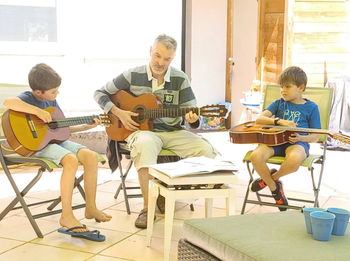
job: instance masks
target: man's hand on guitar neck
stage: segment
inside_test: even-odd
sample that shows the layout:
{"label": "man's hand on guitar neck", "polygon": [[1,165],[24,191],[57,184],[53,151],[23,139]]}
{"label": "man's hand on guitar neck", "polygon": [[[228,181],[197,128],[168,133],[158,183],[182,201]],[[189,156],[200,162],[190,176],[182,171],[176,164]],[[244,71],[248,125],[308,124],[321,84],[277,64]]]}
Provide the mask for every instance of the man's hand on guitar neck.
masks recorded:
{"label": "man's hand on guitar neck", "polygon": [[197,120],[198,122],[199,116],[197,114],[191,111],[190,110],[187,114],[186,112],[185,119],[185,120],[191,124],[196,122]]}
{"label": "man's hand on guitar neck", "polygon": [[119,108],[115,106],[113,106],[111,110],[112,113],[119,118],[123,125],[127,130],[133,131],[137,131],[139,128],[140,124],[134,121],[132,118],[138,116],[138,113],[137,113],[130,111],[126,111]]}

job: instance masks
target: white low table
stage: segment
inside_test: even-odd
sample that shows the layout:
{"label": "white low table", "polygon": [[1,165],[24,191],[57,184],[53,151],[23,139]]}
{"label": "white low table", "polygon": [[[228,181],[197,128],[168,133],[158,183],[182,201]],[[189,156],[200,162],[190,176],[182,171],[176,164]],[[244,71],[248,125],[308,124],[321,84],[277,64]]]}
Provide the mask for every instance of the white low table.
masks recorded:
{"label": "white low table", "polygon": [[[165,212],[164,235],[164,260],[169,260],[174,213],[175,201],[178,199],[188,199],[205,198],[205,217],[211,217],[212,213],[212,208],[213,198],[218,197],[226,197],[226,215],[234,215],[235,195],[235,188],[224,185],[218,189],[211,188],[191,189],[187,189],[175,190],[173,186],[176,185],[189,185],[212,184],[236,184],[236,176],[232,173],[218,172],[209,174],[188,176],[172,178],[150,167],[149,172],[155,179],[150,180],[149,185],[148,219],[147,222],[147,245],[150,246],[153,229],[156,201],[159,194],[165,197]],[[168,186],[163,186],[162,182],[166,184]]]}

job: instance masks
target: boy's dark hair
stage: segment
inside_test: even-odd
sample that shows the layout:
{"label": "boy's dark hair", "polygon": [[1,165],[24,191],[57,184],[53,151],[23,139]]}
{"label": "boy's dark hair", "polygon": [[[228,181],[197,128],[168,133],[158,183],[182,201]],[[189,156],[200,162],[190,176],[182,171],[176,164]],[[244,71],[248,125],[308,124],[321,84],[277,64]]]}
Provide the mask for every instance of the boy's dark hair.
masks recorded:
{"label": "boy's dark hair", "polygon": [[37,90],[46,91],[55,88],[59,87],[61,84],[61,77],[49,66],[43,63],[41,63],[34,66],[29,73],[28,78],[29,84],[31,89],[33,90]]}
{"label": "boy's dark hair", "polygon": [[306,88],[307,82],[307,77],[305,72],[299,67],[295,66],[292,66],[285,69],[280,76],[278,81],[279,85],[283,86],[287,84],[296,84],[294,85],[299,86],[304,85]]}

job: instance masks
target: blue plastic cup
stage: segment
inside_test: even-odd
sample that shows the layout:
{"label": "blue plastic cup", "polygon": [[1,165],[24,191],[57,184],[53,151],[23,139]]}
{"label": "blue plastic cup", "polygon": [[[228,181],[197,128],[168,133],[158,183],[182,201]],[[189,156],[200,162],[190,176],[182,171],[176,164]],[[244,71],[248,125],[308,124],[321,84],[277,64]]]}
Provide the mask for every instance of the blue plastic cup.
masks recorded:
{"label": "blue plastic cup", "polygon": [[325,209],[321,208],[314,207],[311,207],[307,208],[303,208],[303,212],[306,226],[307,233],[312,234],[312,228],[311,224],[310,213],[314,211],[326,211]]}
{"label": "blue plastic cup", "polygon": [[323,211],[315,211],[310,214],[312,230],[313,237],[315,240],[324,241],[329,241],[331,236],[331,233],[333,229],[334,219],[335,221],[335,215],[329,212]]}
{"label": "blue plastic cup", "polygon": [[328,208],[327,211],[335,215],[335,219],[333,228],[332,233],[334,235],[340,236],[344,236],[346,231],[347,227],[349,221],[350,213],[348,210],[340,208]]}

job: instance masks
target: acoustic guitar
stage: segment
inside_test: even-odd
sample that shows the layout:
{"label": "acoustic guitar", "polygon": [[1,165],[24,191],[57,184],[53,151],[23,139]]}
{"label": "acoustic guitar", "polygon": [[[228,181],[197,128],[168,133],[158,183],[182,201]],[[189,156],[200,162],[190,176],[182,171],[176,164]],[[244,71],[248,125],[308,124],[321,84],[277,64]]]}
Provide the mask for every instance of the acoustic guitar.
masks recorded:
{"label": "acoustic guitar", "polygon": [[65,118],[62,111],[56,107],[46,107],[44,110],[50,113],[53,120],[49,123],[44,122],[36,116],[32,114],[10,110],[5,111],[2,117],[2,127],[8,143],[15,152],[23,156],[29,156],[42,149],[50,143],[57,143],[62,142],[68,139],[70,135],[70,131],[68,127],[71,126],[83,124],[90,124],[94,122],[94,119],[99,119],[102,124],[106,125],[110,124],[109,115],[105,114],[79,117]]}
{"label": "acoustic guitar", "polygon": [[[224,117],[228,111],[224,105],[209,105],[199,108],[187,107],[189,108],[163,108],[162,103],[154,94],[144,94],[136,97],[125,91],[121,90],[111,96],[112,102],[121,109],[138,113],[138,116],[131,118],[140,124],[139,130],[153,130],[153,119],[165,117],[176,117],[183,116],[188,112],[192,111],[198,115],[201,115],[207,117]],[[111,113],[109,113],[111,125],[106,128],[107,135],[113,140],[120,141],[124,140],[134,131],[127,130],[117,116]]]}
{"label": "acoustic guitar", "polygon": [[350,137],[346,135],[339,133],[335,133],[329,130],[322,129],[302,128],[295,128],[283,126],[261,125],[257,125],[254,121],[250,121],[236,126],[232,128],[229,132],[231,142],[241,144],[249,144],[253,143],[264,144],[272,146],[283,144],[289,142],[289,138],[292,134],[297,132],[304,133],[326,134],[335,139],[345,143],[350,144]]}

